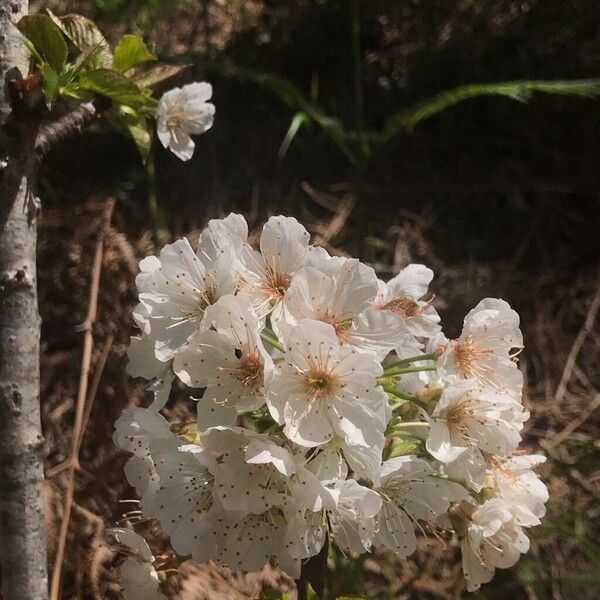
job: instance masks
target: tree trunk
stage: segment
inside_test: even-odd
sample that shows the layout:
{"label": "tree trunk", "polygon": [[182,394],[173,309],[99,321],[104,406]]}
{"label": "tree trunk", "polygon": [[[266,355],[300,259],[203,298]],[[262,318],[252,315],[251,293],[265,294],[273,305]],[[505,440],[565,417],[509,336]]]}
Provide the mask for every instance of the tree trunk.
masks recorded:
{"label": "tree trunk", "polygon": [[[38,161],[35,150],[35,128],[22,123],[11,124],[11,136],[6,133],[6,118],[10,112],[10,106],[2,93],[0,100],[0,111],[3,123],[2,138],[3,153],[0,174],[0,558],[3,596],[5,600],[41,600],[47,598],[47,565],[45,523],[43,508],[43,469],[39,395],[39,349],[40,321],[37,300],[36,257],[36,220],[38,205],[34,192]],[[28,55],[17,31],[10,21],[17,20],[28,11],[28,1],[0,0],[0,74],[4,84],[8,70],[17,67],[25,77],[28,69]]]}

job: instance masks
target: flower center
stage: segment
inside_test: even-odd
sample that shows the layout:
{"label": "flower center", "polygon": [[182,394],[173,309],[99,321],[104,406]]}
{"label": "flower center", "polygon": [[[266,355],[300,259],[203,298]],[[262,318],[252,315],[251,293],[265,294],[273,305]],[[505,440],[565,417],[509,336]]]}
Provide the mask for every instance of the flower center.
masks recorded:
{"label": "flower center", "polygon": [[473,418],[473,411],[470,405],[470,399],[467,397],[460,400],[451,406],[449,408],[446,415],[446,421],[449,426],[460,428],[464,422],[467,422]]}
{"label": "flower center", "polygon": [[397,297],[383,305],[383,309],[391,311],[407,319],[413,318],[421,313],[422,309],[418,302],[411,298],[407,297]]}
{"label": "flower center", "polygon": [[461,342],[455,342],[454,349],[457,365],[459,370],[464,377],[470,377],[473,373],[473,367],[477,360],[490,353],[492,350],[484,349],[480,349],[475,346],[472,336],[469,336]]}
{"label": "flower center", "polygon": [[308,371],[305,376],[305,383],[308,393],[312,395],[315,398],[320,398],[332,394],[338,385],[338,378],[332,373],[320,368],[313,368]]}
{"label": "flower center", "polygon": [[241,359],[236,374],[237,379],[241,381],[244,386],[254,389],[259,388],[262,383],[262,377],[263,371],[262,364],[257,353],[252,353],[254,354],[243,356]]}
{"label": "flower center", "polygon": [[177,129],[180,125],[180,119],[176,116],[169,116],[167,120],[167,127],[170,129]]}
{"label": "flower center", "polygon": [[290,284],[291,278],[288,274],[281,272],[269,267],[267,270],[267,274],[265,283],[263,289],[268,293],[271,298],[278,300],[282,299]]}
{"label": "flower center", "polygon": [[342,320],[326,311],[326,313],[321,316],[319,320],[332,326],[335,330],[336,335],[339,342],[343,344],[347,342],[349,336],[348,332],[350,328],[352,323],[352,319],[348,318],[349,319]]}

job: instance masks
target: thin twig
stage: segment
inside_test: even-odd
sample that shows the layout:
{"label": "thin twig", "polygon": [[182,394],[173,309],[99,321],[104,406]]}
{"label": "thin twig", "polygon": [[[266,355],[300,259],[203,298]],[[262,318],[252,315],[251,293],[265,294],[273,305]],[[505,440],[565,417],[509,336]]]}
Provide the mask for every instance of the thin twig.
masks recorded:
{"label": "thin twig", "polygon": [[87,400],[85,406],[85,411],[80,436],[77,441],[76,455],[78,456],[85,433],[85,432],[96,397],[109,353],[112,348],[114,337],[112,333],[110,333],[106,341],[98,362],[90,388]]}
{"label": "thin twig", "polygon": [[87,315],[82,327],[85,332],[80,377],[72,439],[72,448],[68,468],[68,477],[63,515],[53,570],[50,592],[50,600],[59,600],[62,568],[65,548],[73,502],[75,483],[75,478],[79,465],[78,453],[84,422],[85,409],[89,380],[89,374],[93,348],[93,335],[92,328],[96,318],[104,244],[104,240],[109,229],[115,202],[115,198],[109,198],[106,202],[103,217],[103,223],[96,244],[92,273]]}
{"label": "thin twig", "polygon": [[565,394],[566,388],[569,382],[581,348],[585,339],[592,329],[600,304],[600,280],[597,286],[596,293],[588,311],[585,321],[574,341],[568,356],[562,376],[554,397],[555,402],[560,402]]}

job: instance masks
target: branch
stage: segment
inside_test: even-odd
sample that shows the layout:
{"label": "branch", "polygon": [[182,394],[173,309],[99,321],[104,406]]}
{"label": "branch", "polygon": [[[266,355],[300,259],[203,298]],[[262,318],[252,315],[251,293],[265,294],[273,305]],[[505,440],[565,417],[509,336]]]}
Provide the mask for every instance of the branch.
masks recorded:
{"label": "branch", "polygon": [[73,110],[55,121],[47,123],[41,126],[35,141],[35,148],[39,159],[44,158],[55,145],[72,136],[81,132],[85,126],[93,120],[98,117],[99,113],[97,108],[93,101],[83,103]]}
{"label": "branch", "polygon": [[[97,387],[97,382],[93,384],[93,397],[88,400],[89,374],[93,351],[93,336],[92,327],[96,320],[101,271],[104,252],[104,241],[110,226],[110,222],[115,203],[115,198],[109,198],[106,204],[103,217],[103,224],[97,239],[92,271],[87,314],[83,324],[84,340],[79,387],[75,411],[75,419],[72,438],[72,447],[68,464],[68,479],[63,514],[56,553],[53,567],[50,591],[50,600],[59,600],[60,596],[61,577],[65,548],[73,502],[76,472],[79,465],[79,454],[86,417],[86,402],[93,402]],[[97,372],[101,373],[101,367]]]}

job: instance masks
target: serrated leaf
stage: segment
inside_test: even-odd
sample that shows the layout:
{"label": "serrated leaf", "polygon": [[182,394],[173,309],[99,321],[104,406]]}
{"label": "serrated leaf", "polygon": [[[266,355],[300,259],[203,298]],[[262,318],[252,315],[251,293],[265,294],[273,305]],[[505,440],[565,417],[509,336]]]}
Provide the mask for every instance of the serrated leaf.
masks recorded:
{"label": "serrated leaf", "polygon": [[27,15],[21,18],[16,25],[22,35],[28,39],[44,62],[48,64],[58,73],[60,73],[67,60],[68,50],[65,40],[61,31],[49,16],[41,14],[35,15]]}
{"label": "serrated leaf", "polygon": [[63,32],[80,51],[84,52],[90,47],[99,47],[98,51],[95,57],[96,61],[94,65],[96,68],[105,67],[109,68],[112,64],[112,55],[108,41],[106,39],[95,23],[86,17],[76,14],[70,14],[60,17],[58,17],[48,10],[49,17]]}
{"label": "serrated leaf", "polygon": [[88,71],[81,73],[77,82],[79,87],[86,90],[109,97],[116,103],[134,108],[139,108],[145,105],[148,100],[141,90],[132,80],[118,72],[108,69],[95,69],[97,70]]}
{"label": "serrated leaf", "polygon": [[149,51],[144,42],[140,37],[132,34],[126,34],[121,39],[116,46],[113,59],[113,68],[118,71],[123,72],[137,65],[145,62],[157,60],[156,55]]}
{"label": "serrated leaf", "polygon": [[148,66],[140,67],[135,69],[131,76],[132,80],[141,88],[149,88],[177,75],[190,65],[177,65],[161,63]]}
{"label": "serrated leaf", "polygon": [[131,137],[134,141],[144,161],[147,159],[150,149],[151,139],[146,118],[134,110],[128,107],[121,106],[119,107],[113,107],[104,113],[109,122],[120,132]]}

